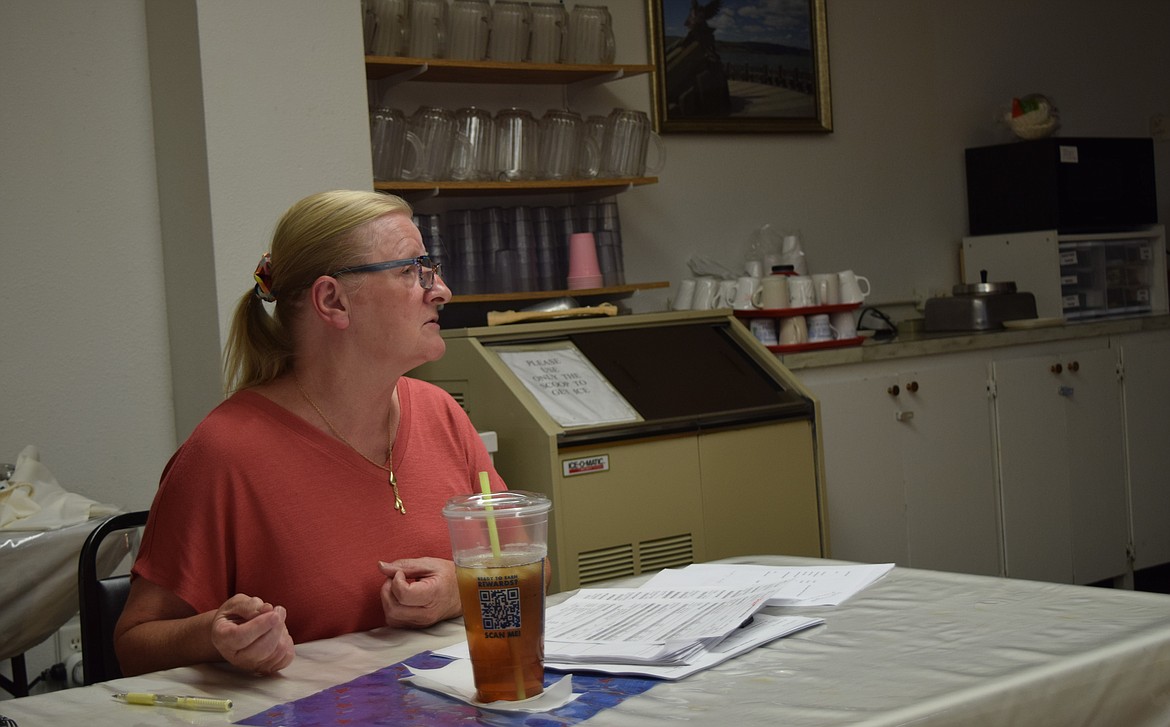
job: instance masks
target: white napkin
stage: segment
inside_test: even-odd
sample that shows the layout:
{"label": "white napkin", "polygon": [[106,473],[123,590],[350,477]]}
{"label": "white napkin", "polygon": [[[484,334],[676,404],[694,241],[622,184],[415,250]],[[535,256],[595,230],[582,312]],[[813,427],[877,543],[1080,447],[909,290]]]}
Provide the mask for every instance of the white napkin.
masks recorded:
{"label": "white napkin", "polygon": [[39,452],[35,446],[27,445],[17,458],[14,474],[5,482],[0,484],[0,530],[53,530],[83,522],[96,517],[103,517],[120,512],[116,506],[102,504],[63,489],[48,468],[39,461]]}
{"label": "white napkin", "polygon": [[410,683],[418,687],[443,694],[480,708],[496,711],[533,713],[550,711],[570,703],[581,695],[572,692],[571,674],[546,687],[540,695],[521,701],[498,701],[487,703],[477,701],[471,662],[466,659],[456,659],[447,665],[436,669],[418,669],[406,665],[412,676],[404,677],[399,681]]}

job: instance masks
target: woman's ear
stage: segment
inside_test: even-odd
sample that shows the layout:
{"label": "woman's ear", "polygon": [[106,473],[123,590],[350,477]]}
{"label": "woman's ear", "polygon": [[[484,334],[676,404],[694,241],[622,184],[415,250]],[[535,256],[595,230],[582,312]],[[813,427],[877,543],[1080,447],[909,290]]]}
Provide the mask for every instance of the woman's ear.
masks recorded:
{"label": "woman's ear", "polygon": [[348,327],[350,322],[350,302],[348,292],[342,284],[335,278],[331,276],[320,276],[313,282],[307,297],[314,315],[320,320],[337,329],[344,329]]}

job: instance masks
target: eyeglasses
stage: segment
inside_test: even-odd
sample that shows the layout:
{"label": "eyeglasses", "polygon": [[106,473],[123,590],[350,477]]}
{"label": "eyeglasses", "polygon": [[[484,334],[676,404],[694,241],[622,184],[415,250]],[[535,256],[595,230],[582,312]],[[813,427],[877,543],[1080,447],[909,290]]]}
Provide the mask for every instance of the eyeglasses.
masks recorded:
{"label": "eyeglasses", "polygon": [[424,290],[429,290],[433,287],[436,276],[441,276],[442,263],[434,262],[428,254],[416,257],[361,265],[344,268],[333,273],[334,277],[342,274],[374,272],[398,268],[413,265],[416,269],[420,286]]}

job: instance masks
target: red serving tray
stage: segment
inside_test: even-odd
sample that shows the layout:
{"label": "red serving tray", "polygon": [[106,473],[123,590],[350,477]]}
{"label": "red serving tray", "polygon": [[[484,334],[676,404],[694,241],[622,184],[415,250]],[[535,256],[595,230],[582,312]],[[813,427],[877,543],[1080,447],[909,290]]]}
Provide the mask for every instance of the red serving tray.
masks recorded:
{"label": "red serving tray", "polygon": [[859,345],[865,341],[865,337],[858,336],[854,338],[785,345],[766,345],[768,350],[775,353],[791,353],[847,347]]}
{"label": "red serving tray", "polygon": [[735,309],[734,314],[741,318],[774,318],[793,317],[799,315],[813,315],[827,313],[841,312],[854,310],[860,307],[861,303],[848,303],[844,304],[822,305],[795,308],[773,309]]}

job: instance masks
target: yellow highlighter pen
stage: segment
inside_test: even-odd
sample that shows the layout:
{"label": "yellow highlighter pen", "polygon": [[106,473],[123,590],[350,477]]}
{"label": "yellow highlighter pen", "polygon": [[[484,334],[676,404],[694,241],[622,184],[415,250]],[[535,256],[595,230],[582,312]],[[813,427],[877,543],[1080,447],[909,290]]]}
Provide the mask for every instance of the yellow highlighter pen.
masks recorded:
{"label": "yellow highlighter pen", "polygon": [[163,706],[182,709],[205,711],[225,712],[232,709],[234,703],[229,699],[225,699],[191,696],[166,695],[149,693],[135,693],[117,693],[111,696],[115,699],[130,704],[153,706]]}

